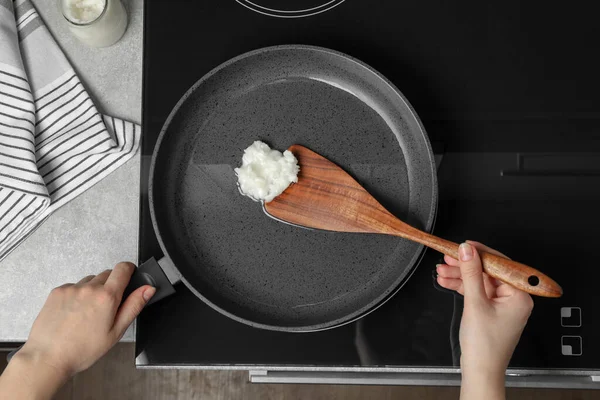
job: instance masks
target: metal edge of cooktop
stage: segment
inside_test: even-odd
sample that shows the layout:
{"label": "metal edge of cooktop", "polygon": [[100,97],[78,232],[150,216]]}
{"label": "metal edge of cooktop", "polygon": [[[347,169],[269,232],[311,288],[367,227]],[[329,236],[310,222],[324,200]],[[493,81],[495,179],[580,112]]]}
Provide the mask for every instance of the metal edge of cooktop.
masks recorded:
{"label": "metal edge of cooktop", "polygon": [[[269,366],[246,364],[248,365],[184,365],[178,364],[148,365],[137,363],[146,357],[143,352],[136,359],[136,368],[141,369],[163,369],[200,370],[259,371],[298,371],[321,372],[368,372],[391,373],[431,373],[452,374],[461,373],[460,368],[447,368],[441,367],[437,368],[421,367],[333,367],[311,366]],[[600,370],[576,370],[554,369],[508,369],[505,376],[524,376],[547,375],[570,376],[600,376]]]}

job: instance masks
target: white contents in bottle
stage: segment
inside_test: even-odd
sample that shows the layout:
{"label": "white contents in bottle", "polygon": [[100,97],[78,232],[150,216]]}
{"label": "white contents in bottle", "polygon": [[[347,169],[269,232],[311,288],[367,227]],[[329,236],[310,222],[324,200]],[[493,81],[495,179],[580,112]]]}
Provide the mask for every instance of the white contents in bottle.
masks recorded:
{"label": "white contents in bottle", "polygon": [[65,7],[66,14],[71,21],[80,24],[90,23],[101,15],[106,3],[106,0],[73,0],[71,1],[65,1],[66,9]]}
{"label": "white contents in bottle", "polygon": [[60,0],[61,4],[62,12],[69,25],[70,29],[75,36],[84,43],[94,47],[106,47],[115,43],[122,37],[126,30],[127,26],[127,14],[120,0]]}
{"label": "white contents in bottle", "polygon": [[241,168],[235,168],[235,172],[238,178],[238,185],[241,193],[251,198],[256,201],[261,201],[269,202],[282,193],[290,184],[298,181],[298,174],[299,170],[298,161],[292,153],[287,150],[282,153],[276,150],[272,149],[266,144],[260,141],[255,141],[252,145],[245,149]]}

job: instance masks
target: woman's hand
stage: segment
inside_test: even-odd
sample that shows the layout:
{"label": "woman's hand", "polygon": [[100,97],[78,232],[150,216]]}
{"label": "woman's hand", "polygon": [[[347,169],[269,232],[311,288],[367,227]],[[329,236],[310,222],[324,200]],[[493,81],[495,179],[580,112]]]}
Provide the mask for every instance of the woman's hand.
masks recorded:
{"label": "woman's hand", "polygon": [[113,270],[107,270],[96,276],[87,276],[75,284],[68,284],[55,288],[51,293],[33,325],[27,342],[21,351],[39,353],[49,364],[71,376],[88,368],[118,342],[156,290],[150,286],[145,286],[134,291],[120,308],[123,293],[135,269],[132,263],[118,263]]}
{"label": "woman's hand", "polygon": [[[508,364],[533,308],[533,302],[530,295],[511,286],[490,277],[482,271],[482,266],[478,251],[483,251],[505,257],[504,255],[477,242],[468,241],[459,247],[459,261],[445,255],[445,264],[437,265],[438,283],[442,286],[464,295],[464,307],[459,336],[462,351],[461,362],[461,369],[463,376],[463,386],[460,398],[503,398],[505,373]],[[495,393],[498,397],[492,397],[490,393]]]}
{"label": "woman's hand", "polygon": [[[118,263],[113,270],[107,270],[96,276],[88,276],[75,284],[67,284],[53,289],[34,323],[26,344],[16,354],[0,380],[0,389],[23,378],[28,382],[14,385],[12,399],[25,398],[45,398],[39,393],[47,393],[49,398],[69,377],[88,368],[116,344],[155,292],[155,288],[146,285],[132,292],[122,305],[120,305],[123,293],[135,269],[132,263]],[[20,385],[24,391],[26,386],[31,390],[30,395],[21,397],[13,395]]]}

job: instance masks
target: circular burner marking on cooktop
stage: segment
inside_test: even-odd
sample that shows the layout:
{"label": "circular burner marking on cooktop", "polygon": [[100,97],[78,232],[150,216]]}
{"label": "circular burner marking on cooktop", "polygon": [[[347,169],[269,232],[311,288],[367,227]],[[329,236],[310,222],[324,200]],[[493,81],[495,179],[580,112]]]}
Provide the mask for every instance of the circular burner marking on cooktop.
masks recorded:
{"label": "circular burner marking on cooktop", "polygon": [[235,0],[240,4],[256,12],[273,17],[286,18],[295,18],[312,16],[332,9],[346,0],[331,0],[327,1],[319,0],[298,0],[282,2],[281,0]]}

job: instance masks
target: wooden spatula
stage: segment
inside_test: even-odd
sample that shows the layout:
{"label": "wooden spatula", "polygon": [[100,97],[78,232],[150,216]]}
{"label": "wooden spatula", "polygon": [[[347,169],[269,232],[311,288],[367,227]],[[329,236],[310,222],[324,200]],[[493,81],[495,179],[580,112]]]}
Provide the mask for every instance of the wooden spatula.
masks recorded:
{"label": "wooden spatula", "polygon": [[[424,245],[457,259],[458,255],[458,244],[440,238],[417,229],[401,221],[390,213],[348,174],[337,165],[318,154],[300,145],[293,145],[289,149],[298,160],[300,167],[298,182],[289,187],[272,201],[264,205],[265,212],[276,219],[303,227],[342,232],[375,233],[398,236]],[[554,280],[535,269],[523,264],[492,254],[480,252],[484,271],[491,276],[531,294],[547,297],[561,297],[562,289]]]}

